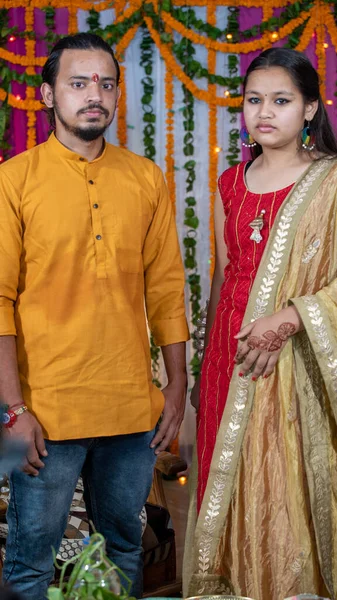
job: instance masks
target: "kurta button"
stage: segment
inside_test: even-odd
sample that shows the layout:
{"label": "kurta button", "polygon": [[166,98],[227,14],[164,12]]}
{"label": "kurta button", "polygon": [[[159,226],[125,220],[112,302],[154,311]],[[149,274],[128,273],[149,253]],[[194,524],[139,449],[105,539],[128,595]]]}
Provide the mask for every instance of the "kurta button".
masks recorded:
{"label": "kurta button", "polygon": [[99,240],[103,239],[102,238],[102,236],[100,235],[96,235],[96,239]]}
{"label": "kurta button", "polygon": [[93,186],[94,182],[93,180],[89,180],[89,184],[92,184]]}
{"label": "kurta button", "polygon": [[96,202],[94,205],[93,203],[93,208],[96,209],[98,208],[98,204]]}

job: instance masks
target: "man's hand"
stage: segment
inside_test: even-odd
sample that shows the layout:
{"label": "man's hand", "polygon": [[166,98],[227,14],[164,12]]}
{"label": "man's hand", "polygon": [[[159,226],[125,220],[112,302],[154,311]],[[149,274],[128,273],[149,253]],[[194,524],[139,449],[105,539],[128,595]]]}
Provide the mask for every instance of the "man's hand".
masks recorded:
{"label": "man's hand", "polygon": [[261,375],[265,378],[271,374],[284,347],[290,337],[302,329],[303,324],[295,306],[290,306],[278,312],[271,316],[261,318],[246,326],[234,337],[240,341],[240,343],[236,354],[235,361],[240,364],[240,376],[246,375],[251,370],[253,382]]}
{"label": "man's hand", "polygon": [[40,459],[40,455],[46,457],[48,454],[46,449],[41,427],[35,417],[27,411],[21,415],[19,415],[12,428],[3,429],[10,438],[19,440],[25,443],[28,447],[22,468],[23,471],[29,475],[38,476],[39,472],[39,469],[44,467],[44,462]]}
{"label": "man's hand", "polygon": [[155,455],[166,449],[173,440],[177,437],[184,415],[186,399],[187,383],[187,377],[182,377],[169,383],[162,391],[165,398],[165,404],[162,419],[157,433],[153,439],[150,446],[152,448],[156,448]]}

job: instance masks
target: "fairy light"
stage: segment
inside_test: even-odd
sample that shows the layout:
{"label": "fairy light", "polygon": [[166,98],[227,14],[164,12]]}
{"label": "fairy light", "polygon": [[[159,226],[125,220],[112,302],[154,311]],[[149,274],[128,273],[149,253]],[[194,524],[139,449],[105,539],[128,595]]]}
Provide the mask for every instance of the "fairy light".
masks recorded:
{"label": "fairy light", "polygon": [[329,99],[330,100],[326,100],[326,104],[330,106],[333,105],[333,100]]}
{"label": "fairy light", "polygon": [[178,479],[179,484],[183,486],[187,483],[187,477],[185,476],[180,476]]}
{"label": "fairy light", "polygon": [[224,93],[225,98],[226,97],[229,97],[230,95],[230,93],[227,89]]}
{"label": "fairy light", "polygon": [[323,43],[323,47],[324,49],[328,49],[329,48],[329,44],[327,43]]}
{"label": "fairy light", "polygon": [[16,100],[20,101],[22,98],[20,97],[22,96],[18,94],[15,96]]}
{"label": "fairy light", "polygon": [[0,162],[1,164],[4,160],[4,157],[2,156],[0,156]]}
{"label": "fairy light", "polygon": [[229,33],[229,34],[226,35],[227,40],[232,40],[233,39],[233,35]]}
{"label": "fairy light", "polygon": [[12,35],[11,35],[8,40],[10,42],[14,42],[16,39],[16,37]]}
{"label": "fairy light", "polygon": [[217,146],[214,148],[215,153],[220,153],[222,149],[221,147]]}
{"label": "fairy light", "polygon": [[279,38],[279,36],[277,32],[273,32],[270,36],[271,40],[274,41],[278,40]]}

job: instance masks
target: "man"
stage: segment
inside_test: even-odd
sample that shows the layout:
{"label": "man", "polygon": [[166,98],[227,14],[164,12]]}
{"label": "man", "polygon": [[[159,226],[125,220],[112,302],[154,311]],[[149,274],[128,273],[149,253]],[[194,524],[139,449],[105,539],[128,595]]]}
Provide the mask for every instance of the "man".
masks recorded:
{"label": "man", "polygon": [[[83,474],[87,512],[96,529],[106,537],[108,554],[133,582],[132,595],[142,596],[141,524],[138,517],[150,489],[155,458],[177,434],[183,417],[186,389],[185,341],[188,337],[183,298],[184,279],[173,214],[161,172],[152,162],[104,142],[103,133],[112,121],[119,95],[119,67],[110,47],[98,36],[84,33],[66,37],[56,44],[43,69],[42,97],[55,122],[55,131],[47,142],[8,161],[0,171],[0,397],[7,406],[7,432],[29,443],[23,471],[15,471],[11,478],[11,500],[8,512],[9,531],[4,579],[29,600],[43,600],[53,572],[52,548],[58,549],[65,529],[69,509],[79,473]],[[144,307],[156,343],[161,346],[169,383],[162,393],[152,384],[147,327]]]}

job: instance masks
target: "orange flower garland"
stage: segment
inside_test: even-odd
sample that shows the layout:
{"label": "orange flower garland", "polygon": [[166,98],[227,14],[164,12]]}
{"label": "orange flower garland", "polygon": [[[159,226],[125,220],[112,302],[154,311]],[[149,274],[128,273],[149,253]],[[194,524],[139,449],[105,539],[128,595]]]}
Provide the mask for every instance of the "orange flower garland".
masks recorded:
{"label": "orange flower garland", "polygon": [[329,6],[321,6],[320,10],[324,11],[322,16],[325,23],[333,45],[337,53],[337,28],[333,15]]}
{"label": "orange flower garland", "polygon": [[175,182],[174,159],[174,110],[173,112],[174,102],[173,76],[170,70],[166,67],[165,78],[165,92],[166,118],[166,154],[165,158],[166,166],[166,177],[169,193],[175,212],[176,208],[176,193]]}
{"label": "orange flower garland", "polygon": [[116,46],[115,52],[117,60],[123,60],[123,56],[125,51],[133,39],[139,27],[139,24],[136,24],[128,30]]}
{"label": "orange flower garland", "polygon": [[120,147],[127,147],[127,105],[126,96],[125,73],[125,67],[121,63],[120,68],[121,75],[120,86],[121,95],[118,102],[117,117],[117,136],[119,143]]}
{"label": "orange flower garland", "polygon": [[[218,154],[215,150],[217,143],[217,116],[216,93],[216,84],[208,84],[208,91],[211,100],[209,106],[209,191],[210,195],[209,218],[210,244],[210,280],[213,277],[215,261],[215,245],[214,222],[214,207],[217,188]],[[208,71],[215,74],[216,68],[216,53],[212,48],[208,52]],[[216,26],[216,9],[215,5],[209,5],[207,11],[207,23],[213,26]]]}
{"label": "orange flower garland", "polygon": [[[294,4],[299,0],[239,0],[235,1],[231,0],[217,0],[216,3],[217,6],[233,6],[249,8],[263,8],[267,3],[271,4],[275,8],[283,8],[290,4]],[[174,4],[177,6],[206,6],[208,7],[210,3],[210,0],[174,0]]]}
{"label": "orange flower garland", "polygon": [[[118,104],[117,119],[117,135],[120,146],[127,147],[127,93],[125,81],[125,69],[124,65],[120,64],[121,76],[120,86],[121,94]],[[124,53],[134,37],[140,25],[136,24],[126,32],[117,45],[115,51],[117,60],[123,61]]]}
{"label": "orange flower garland", "polygon": [[325,40],[325,28],[324,21],[320,12],[320,3],[318,3],[316,8],[317,30],[316,28],[317,33],[316,54],[318,62],[317,69],[319,75],[320,81],[320,91],[324,103],[326,100],[326,55],[324,46]]}
{"label": "orange flower garland", "polygon": [[[204,46],[208,49],[228,53],[247,53],[261,49],[265,49],[270,43],[270,33],[266,33],[259,39],[247,42],[236,43],[222,42],[216,41],[196,33],[190,29],[187,28],[168,13],[169,12],[161,11],[161,17],[164,22],[182,36],[185,37],[195,44],[199,44]],[[300,25],[304,23],[306,19],[310,17],[310,11],[304,13],[299,17],[291,21],[282,27],[277,31],[278,35],[278,39],[283,39],[289,35]]]}
{"label": "orange flower garland", "polygon": [[74,6],[75,3],[71,2],[71,4],[68,9],[68,33],[71,34],[76,34],[78,30],[77,14],[78,8],[76,5]]}
{"label": "orange flower garland", "polygon": [[263,5],[263,21],[267,21],[271,18],[272,18],[274,10],[274,5],[270,3],[265,2]]}
{"label": "orange flower garland", "polygon": [[[27,150],[33,148],[36,144],[36,110],[27,110],[27,133],[26,146]],[[27,32],[32,32],[34,28],[34,8],[31,6],[27,6],[25,10],[25,26]],[[27,60],[28,58],[30,65],[32,64],[35,58],[35,40],[26,39],[25,43]],[[35,100],[35,87],[26,86],[26,98],[28,101]],[[26,69],[26,73],[29,75],[34,75],[35,71],[34,67],[29,65]]]}
{"label": "orange flower garland", "polygon": [[[210,96],[209,91],[199,89],[195,83],[185,74],[183,70],[176,61],[168,48],[160,41],[160,36],[154,28],[151,20],[148,16],[143,18],[148,28],[152,38],[159,50],[165,62],[173,73],[187,88],[196,98],[209,103],[211,99]],[[242,99],[241,97],[235,98],[228,98],[216,97],[216,104],[220,106],[230,106],[237,107],[241,105]]]}
{"label": "orange flower garland", "polygon": [[315,30],[316,22],[313,10],[311,10],[310,13],[310,19],[309,19],[303,32],[299,43],[296,48],[296,50],[301,51],[301,52],[305,50],[309,44],[311,40],[313,34]]}

